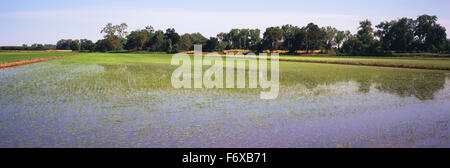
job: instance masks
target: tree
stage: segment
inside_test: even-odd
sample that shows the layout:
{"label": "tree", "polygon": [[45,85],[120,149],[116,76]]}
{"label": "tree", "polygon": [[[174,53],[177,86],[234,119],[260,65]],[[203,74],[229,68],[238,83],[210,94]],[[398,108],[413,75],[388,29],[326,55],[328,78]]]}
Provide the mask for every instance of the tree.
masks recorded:
{"label": "tree", "polygon": [[144,44],[142,49],[145,50],[149,51],[150,49],[151,51],[151,41],[152,39],[155,35],[155,28],[154,30],[153,26],[146,26],[144,30],[142,30],[147,32],[147,39],[145,43]]}
{"label": "tree", "polygon": [[190,34],[190,37],[192,45],[191,44],[190,50],[193,50],[194,49],[194,45],[202,45],[202,46],[206,45],[206,43],[208,39],[205,37],[200,33],[194,33]]}
{"label": "tree", "polygon": [[224,38],[228,40],[226,41],[229,41],[230,47],[232,49],[240,49],[241,47],[239,35],[239,29],[233,29],[227,34],[225,35],[228,35]]}
{"label": "tree", "polygon": [[300,30],[300,28],[296,26],[293,26],[289,24],[285,25],[284,24],[281,28],[283,35],[282,35],[283,37],[282,42],[283,40],[282,47],[285,50],[290,50],[288,51],[293,52],[295,51],[295,47],[294,47],[296,35]]}
{"label": "tree", "polygon": [[211,37],[206,43],[205,47],[205,51],[211,52],[216,51],[217,46],[218,48],[219,43],[218,39],[214,37]]}
{"label": "tree", "polygon": [[349,38],[350,40],[351,35],[350,31],[346,30],[348,31],[339,31],[337,32],[335,37],[333,41],[333,45],[337,46],[338,50],[342,49],[341,48],[341,45],[343,42],[348,40]]}
{"label": "tree", "polygon": [[180,51],[186,51],[190,50],[193,44],[192,43],[191,39],[191,35],[187,33],[181,36],[177,46],[177,50]]}
{"label": "tree", "polygon": [[296,31],[294,42],[294,50],[306,50],[307,46],[306,48],[306,38],[307,34],[306,30],[302,28],[303,29],[300,29],[297,33]]}
{"label": "tree", "polygon": [[323,29],[319,28],[316,24],[312,23],[309,23],[306,27],[302,28],[306,33],[305,36],[305,41],[306,51],[308,52],[311,50],[315,50],[320,49],[323,45],[326,37],[326,33]]}
{"label": "tree", "polygon": [[398,52],[403,52],[410,51],[414,50],[413,46],[414,40],[414,20],[406,18],[401,18],[401,19],[388,22],[383,22],[376,26],[379,30],[374,34],[380,38],[381,44],[384,50],[394,50]]}
{"label": "tree", "polygon": [[239,48],[240,49],[249,49],[250,44],[249,29],[239,29],[239,34],[238,32],[237,40],[238,40],[240,45]]}
{"label": "tree", "polygon": [[192,50],[196,44],[203,45],[205,50],[210,51],[222,51],[226,49],[241,49],[256,50],[260,51],[264,49],[275,50],[282,49],[291,52],[295,52],[295,50],[304,50],[308,53],[312,50],[324,50],[337,49],[342,52],[346,52],[353,55],[382,55],[385,51],[408,52],[416,51],[421,52],[448,52],[450,43],[448,41],[445,28],[437,23],[437,16],[421,15],[415,20],[408,18],[402,18],[395,20],[382,22],[376,26],[376,32],[372,27],[372,23],[368,20],[361,21],[357,33],[353,35],[348,31],[340,31],[333,27],[320,27],[312,22],[302,28],[288,24],[278,27],[269,27],[265,31],[261,40],[261,31],[258,29],[232,29],[227,33],[224,32],[217,34],[217,37],[206,38],[201,33],[184,34],[180,36],[173,28],[168,28],[165,32],[161,30],[156,30],[151,26],[146,26],[145,29],[140,29],[133,31],[128,35],[126,22],[116,26],[109,22],[101,31],[104,35],[104,40],[99,40],[94,44],[92,41],[85,39],[78,40],[66,39],[59,40],[56,45],[52,45],[34,44],[29,47],[25,45],[21,47],[1,47],[0,49],[17,49],[21,50],[32,49],[88,50],[104,51],[125,49],[132,50],[165,51],[171,53],[178,51],[185,51]]}
{"label": "tree", "polygon": [[217,49],[218,51],[222,51],[226,49],[229,49],[230,48],[229,44],[230,44],[228,39],[226,39],[230,36],[226,33],[222,32],[218,34],[216,35],[218,36],[216,36],[219,42]]}
{"label": "tree", "polygon": [[174,44],[178,43],[178,42],[180,39],[180,37],[178,33],[177,34],[174,28],[170,28],[168,29],[167,29],[165,34],[164,35],[164,39],[166,40],[170,39],[173,45]]}
{"label": "tree", "polygon": [[123,23],[119,25],[112,25],[112,23],[108,23],[102,30],[101,33],[105,33],[106,35],[104,36],[106,40],[107,39],[114,36],[123,37],[127,35],[129,33],[125,31],[128,27],[129,26],[125,23]]}
{"label": "tree", "polygon": [[255,50],[259,49],[261,41],[261,39],[260,35],[261,31],[258,29],[233,29],[228,33],[220,33],[217,35],[217,39],[219,42],[220,48],[229,49],[248,49]]}
{"label": "tree", "polygon": [[248,34],[249,38],[248,48],[252,50],[259,50],[261,42],[260,31],[259,29],[250,29]]}
{"label": "tree", "polygon": [[147,42],[149,38],[149,34],[148,36],[149,31],[147,30],[135,30],[137,31],[132,31],[127,37],[127,41],[126,45],[127,49],[137,51],[142,51],[144,46]]}
{"label": "tree", "polygon": [[446,43],[442,50],[443,50],[447,53],[450,53],[450,40],[449,38],[446,42]]}
{"label": "tree", "polygon": [[216,35],[218,36],[216,36],[217,38],[220,42],[227,41],[226,36],[227,38],[228,34],[223,32],[220,33]]}
{"label": "tree", "polygon": [[44,44],[44,49],[47,50],[55,50],[56,49],[56,45],[52,44]]}
{"label": "tree", "polygon": [[359,30],[358,31],[355,37],[352,37],[348,40],[344,42],[343,47],[344,52],[354,55],[379,55],[383,54],[382,51],[381,43],[378,41],[374,39],[374,34],[371,22],[367,20],[365,20],[360,22]]}
{"label": "tree", "polygon": [[416,26],[414,32],[418,39],[419,50],[424,51],[431,51],[442,45],[446,40],[446,29],[439,24],[435,23],[437,22],[437,17],[435,16],[426,15],[422,15],[417,18],[416,22]]}
{"label": "tree", "polygon": [[280,44],[279,44],[282,39],[282,29],[281,31],[280,27],[271,27],[267,28],[263,35],[263,49],[277,50],[278,49]]}
{"label": "tree", "polygon": [[357,38],[363,43],[368,44],[372,41],[374,40],[374,35],[373,31],[372,24],[369,20],[366,19],[366,20],[360,22],[359,30],[358,30],[357,34]]}
{"label": "tree", "polygon": [[72,50],[79,51],[80,49],[80,44],[79,40],[72,40],[70,44],[70,49]]}
{"label": "tree", "polygon": [[101,52],[105,52],[106,51],[111,50],[107,44],[106,39],[102,39],[98,40],[95,44],[95,51]]}
{"label": "tree", "polygon": [[[67,40],[63,39],[57,42],[56,49],[61,50],[80,50],[80,42],[79,40],[65,39]],[[39,48],[45,48],[44,46],[40,47],[39,45]],[[35,47],[32,46],[32,48],[34,48],[37,46],[35,44]]]}
{"label": "tree", "polygon": [[327,27],[322,29],[325,33],[324,49],[329,50],[336,46],[338,46],[337,45],[334,40],[337,35],[338,31],[339,32],[336,28],[329,26]]}
{"label": "tree", "polygon": [[70,50],[70,44],[72,40],[70,39],[67,40],[63,39],[61,40],[60,40],[57,42],[56,49],[61,50]]}
{"label": "tree", "polygon": [[105,41],[108,46],[109,50],[117,51],[123,49],[123,43],[122,43],[120,38],[116,36],[112,36],[114,37],[110,37],[104,40],[107,40]]}
{"label": "tree", "polygon": [[176,51],[177,50],[173,47],[173,43],[171,39],[167,39],[166,41],[165,39],[165,43],[164,50],[169,53],[175,53]]}
{"label": "tree", "polygon": [[91,40],[85,39],[81,39],[80,42],[80,50],[86,50],[93,51],[95,49],[95,45]]}
{"label": "tree", "polygon": [[44,50],[44,48],[45,50],[44,45],[36,43],[34,44],[32,44],[31,47],[32,50]]}
{"label": "tree", "polygon": [[364,49],[362,42],[357,37],[353,36],[354,37],[351,37],[343,43],[342,49],[345,53],[353,55],[360,55]]}
{"label": "tree", "polygon": [[101,33],[105,33],[104,38],[106,39],[106,43],[112,51],[113,50],[118,50],[122,49],[124,44],[126,44],[126,39],[123,38],[124,36],[128,34],[129,33],[125,31],[128,27],[129,26],[125,23],[123,23],[119,25],[112,25],[112,23],[108,23],[102,30]]}
{"label": "tree", "polygon": [[148,32],[150,34],[154,33],[155,32],[155,28],[154,30],[153,26],[146,26],[144,30]]}
{"label": "tree", "polygon": [[151,38],[147,44],[147,50],[152,51],[163,51],[164,37],[164,32],[161,30],[159,30],[155,32],[152,38]]}
{"label": "tree", "polygon": [[414,33],[413,28],[414,30],[414,21],[411,19],[406,18],[402,18],[397,21],[394,21],[392,25],[391,34],[393,38],[391,44],[390,49],[393,50],[400,52],[405,52],[414,50],[413,49]]}

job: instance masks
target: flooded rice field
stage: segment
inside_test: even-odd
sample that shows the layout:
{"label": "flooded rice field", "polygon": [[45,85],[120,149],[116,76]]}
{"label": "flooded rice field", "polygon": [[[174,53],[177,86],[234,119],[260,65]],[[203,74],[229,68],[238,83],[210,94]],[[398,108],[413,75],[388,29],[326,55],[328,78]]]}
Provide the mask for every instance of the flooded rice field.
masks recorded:
{"label": "flooded rice field", "polygon": [[53,61],[8,69],[0,71],[0,147],[177,147],[369,147],[450,147],[450,73],[446,71],[438,71],[369,67],[299,63],[280,63],[280,93],[276,100],[261,100],[259,96],[260,91],[247,89],[173,89],[170,82],[171,72],[176,68],[166,64],[139,64],[121,65],[93,64],[89,65],[67,64]]}

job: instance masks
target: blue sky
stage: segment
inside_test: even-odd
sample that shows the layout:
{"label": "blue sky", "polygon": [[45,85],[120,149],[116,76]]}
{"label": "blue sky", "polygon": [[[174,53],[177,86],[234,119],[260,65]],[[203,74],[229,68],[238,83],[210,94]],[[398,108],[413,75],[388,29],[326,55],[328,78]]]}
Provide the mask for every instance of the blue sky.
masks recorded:
{"label": "blue sky", "polygon": [[2,23],[0,27],[0,46],[39,43],[47,43],[54,44],[60,39],[74,39],[87,38],[95,41],[103,37],[100,33],[101,28],[109,22],[116,24],[127,22],[130,30],[143,28],[148,25],[164,30],[173,26],[179,34],[199,32],[208,37],[213,36],[220,32],[227,32],[232,28],[258,28],[263,30],[267,27],[288,24],[303,26],[310,22],[314,22],[320,26],[332,26],[342,30],[356,31],[359,20],[368,19],[375,25],[382,21],[390,20],[405,17],[415,18],[419,15],[424,14],[437,15],[439,18],[438,22],[447,28],[447,34],[450,35],[450,0],[382,0],[378,1],[368,0],[323,0],[309,1],[279,0],[268,2],[253,0],[246,1],[240,0],[217,1],[199,0],[183,1],[173,0],[169,1],[119,0],[74,0],[70,1],[58,0],[7,0],[1,2],[0,11],[0,19]]}

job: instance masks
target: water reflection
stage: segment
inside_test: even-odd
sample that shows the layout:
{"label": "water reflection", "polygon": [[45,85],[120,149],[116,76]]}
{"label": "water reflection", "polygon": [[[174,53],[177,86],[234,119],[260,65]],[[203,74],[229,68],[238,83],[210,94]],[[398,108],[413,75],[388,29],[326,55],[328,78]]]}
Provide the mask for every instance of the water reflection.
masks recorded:
{"label": "water reflection", "polygon": [[436,92],[444,88],[446,81],[446,75],[443,73],[417,73],[415,74],[408,74],[403,76],[399,75],[393,77],[395,78],[388,81],[384,80],[378,80],[378,84],[376,88],[382,91],[390,93],[394,93],[402,97],[410,96],[414,96],[421,100],[426,100],[433,99]]}
{"label": "water reflection", "polygon": [[[395,94],[402,97],[406,97],[413,96],[421,100],[429,100],[433,99],[435,93],[444,88],[446,77],[446,72],[440,71],[425,71],[417,70],[389,69],[381,70],[376,68],[370,69],[366,69],[362,72],[357,68],[351,66],[344,70],[338,70],[342,67],[328,67],[324,70],[317,71],[306,68],[294,69],[288,66],[285,67],[281,66],[281,74],[280,85],[285,86],[304,85],[309,89],[313,89],[320,85],[332,85],[341,82],[345,82],[354,81],[358,83],[359,87],[358,91],[362,93],[369,93],[372,85],[377,89],[387,93]],[[176,67],[160,64],[117,65],[107,65],[101,65],[105,72],[89,78],[98,79],[105,82],[101,87],[112,88],[118,88],[127,90],[132,89],[138,90],[159,89],[172,89],[170,81],[171,74]],[[246,89],[236,89],[230,91],[246,92],[251,91]],[[98,82],[87,83],[93,85],[98,85]],[[358,73],[353,74],[352,71]],[[258,89],[255,93],[260,91]]]}
{"label": "water reflection", "polygon": [[296,65],[296,69],[293,69],[291,64],[284,64],[287,65],[281,68],[281,84],[287,86],[302,84],[308,88],[313,89],[320,85],[332,85],[336,83],[353,81],[357,82],[359,87],[358,91],[362,93],[366,93],[370,92],[371,86],[376,86],[375,88],[381,91],[397,95],[403,97],[413,96],[421,100],[429,100],[433,99],[435,93],[444,88],[446,77],[448,73],[444,71],[412,70],[408,69],[380,68],[352,66],[335,66],[323,67],[323,65],[317,64],[312,64],[318,67],[311,67],[311,64]]}

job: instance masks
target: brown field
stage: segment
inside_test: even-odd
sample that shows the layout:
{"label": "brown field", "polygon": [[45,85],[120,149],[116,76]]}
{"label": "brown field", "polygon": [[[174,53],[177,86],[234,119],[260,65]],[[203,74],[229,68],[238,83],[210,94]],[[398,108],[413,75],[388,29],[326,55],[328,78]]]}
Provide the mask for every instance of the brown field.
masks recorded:
{"label": "brown field", "polygon": [[244,53],[242,54],[253,52],[252,50],[237,49],[232,49],[230,50],[225,50],[222,52],[227,53]]}
{"label": "brown field", "polygon": [[[296,53],[301,54],[306,54],[307,52],[306,50],[297,50]],[[311,50],[313,51],[309,51],[310,53],[315,54],[319,53],[322,51],[320,50]]]}
{"label": "brown field", "polygon": [[[47,58],[43,58],[31,60],[26,60],[13,62],[2,64],[0,64],[0,69],[6,69],[18,66],[30,64],[35,63],[49,61],[59,59],[70,57],[72,56],[64,56],[62,57],[57,57]],[[74,56],[80,56],[78,55],[71,55]]]}
{"label": "brown field", "polygon": [[0,52],[74,52],[71,50],[0,50]]}

